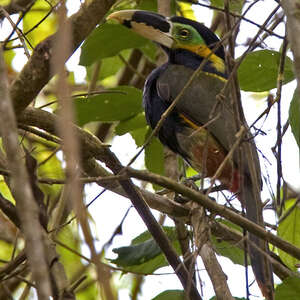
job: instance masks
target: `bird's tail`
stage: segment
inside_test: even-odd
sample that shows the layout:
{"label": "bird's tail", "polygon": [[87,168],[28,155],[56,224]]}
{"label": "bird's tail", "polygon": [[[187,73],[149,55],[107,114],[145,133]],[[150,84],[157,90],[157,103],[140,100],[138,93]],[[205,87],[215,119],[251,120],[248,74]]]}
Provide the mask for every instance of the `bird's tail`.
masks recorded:
{"label": "bird's tail", "polygon": [[[261,239],[255,235],[249,232],[249,241],[248,246],[251,263],[252,268],[256,278],[258,284],[265,298],[269,300],[274,300],[273,288],[273,284],[272,267],[270,261],[265,253],[268,253],[268,246],[267,242]],[[244,181],[240,190],[240,197],[246,209],[246,214],[247,218],[258,225],[264,227],[262,212],[262,204],[260,198],[260,189],[256,190],[252,183],[251,179],[246,175],[242,180]]]}

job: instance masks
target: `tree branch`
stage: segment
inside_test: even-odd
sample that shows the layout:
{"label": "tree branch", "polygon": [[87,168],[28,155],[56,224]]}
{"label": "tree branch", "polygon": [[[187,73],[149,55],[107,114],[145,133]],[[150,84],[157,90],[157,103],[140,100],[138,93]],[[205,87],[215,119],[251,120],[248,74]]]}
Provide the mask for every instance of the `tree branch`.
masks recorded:
{"label": "tree branch", "polygon": [[[57,40],[58,32],[48,37],[37,46],[29,60],[13,83],[10,89],[11,99],[13,102],[14,108],[17,115],[21,113],[33,100],[47,83],[55,74],[51,68],[51,63],[55,41]],[[71,29],[71,46],[68,53],[64,55],[63,59],[64,63],[68,59],[95,27],[103,18],[115,1],[113,0],[95,0],[91,1],[86,1],[77,13],[68,18],[67,22]]]}
{"label": "tree branch", "polygon": [[220,205],[215,202],[208,197],[201,193],[176,182],[166,177],[161,176],[156,174],[145,171],[139,171],[128,167],[125,171],[129,176],[135,178],[145,181],[154,183],[166,188],[172,190],[185,196],[191,200],[196,202],[203,206],[210,211],[217,214],[238,225],[244,228],[248,231],[269,242],[291,255],[300,260],[300,249],[291,244],[277,236],[265,230],[260,226],[244,217],[236,213],[222,205]]}
{"label": "tree branch", "polygon": [[39,209],[37,203],[35,202],[28,175],[24,163],[22,162],[23,154],[18,141],[18,135],[15,117],[13,110],[12,103],[7,88],[7,84],[4,61],[2,55],[2,47],[0,50],[0,111],[0,128],[3,141],[3,146],[5,150],[7,158],[7,163],[8,167],[11,172],[11,191],[16,202],[17,213],[21,222],[21,227],[25,237],[26,243],[26,252],[34,279],[36,283],[38,298],[47,300],[51,295],[51,289],[50,278],[48,274],[48,267],[46,261],[45,252],[42,235],[43,230],[39,221]]}

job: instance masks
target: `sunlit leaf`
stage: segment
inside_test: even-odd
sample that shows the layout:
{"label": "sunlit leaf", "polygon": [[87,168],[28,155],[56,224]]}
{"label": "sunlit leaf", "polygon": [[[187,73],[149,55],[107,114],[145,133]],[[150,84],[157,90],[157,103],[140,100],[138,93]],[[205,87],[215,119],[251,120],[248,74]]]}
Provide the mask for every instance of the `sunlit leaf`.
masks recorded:
{"label": "sunlit leaf", "polygon": [[197,19],[195,15],[193,8],[192,10],[192,5],[191,3],[187,3],[179,1],[178,2],[178,3],[180,11],[183,15],[183,17],[197,21]]}
{"label": "sunlit leaf", "polygon": [[300,278],[296,277],[290,277],[286,279],[282,282],[282,283],[277,286],[275,292],[275,300],[292,300],[299,299],[300,291]]}
{"label": "sunlit leaf", "polygon": [[[240,84],[241,89],[245,91],[259,92],[266,91],[271,89],[276,88],[277,82],[278,68],[280,60],[280,53],[275,51],[267,50],[262,50],[258,51],[252,52],[246,56],[238,70],[238,76]],[[286,57],[285,64],[284,79],[284,83],[287,83],[294,79],[293,66],[292,60],[288,57]]]}
{"label": "sunlit leaf", "polygon": [[96,61],[100,59],[117,55],[121,50],[132,48],[137,48],[142,46],[146,44],[147,40],[139,35],[128,29],[124,26],[117,24],[105,23],[97,27],[90,35],[83,44],[81,49],[80,64],[86,66],[90,65]]}
{"label": "sunlit leaf", "polygon": [[295,89],[292,101],[291,102],[289,110],[289,122],[291,126],[292,131],[299,148],[300,148],[300,94],[299,96],[300,91],[297,89]]}
{"label": "sunlit leaf", "polygon": [[[39,42],[43,40],[47,37],[55,32],[57,28],[56,25],[56,18],[54,14],[46,15],[51,11],[51,7],[47,1],[41,0],[37,0],[33,6],[28,13],[26,13],[23,19],[23,32],[25,33],[35,27],[33,31],[26,35],[29,40],[33,46],[36,46]],[[37,26],[37,25],[41,20],[42,22]]]}
{"label": "sunlit leaf", "polygon": [[89,278],[85,280],[83,284],[85,284],[85,288],[84,289],[80,289],[79,292],[76,293],[76,299],[79,300],[84,300],[97,299],[99,295],[99,294],[96,282],[92,279],[89,279]]}
{"label": "sunlit leaf", "polygon": [[0,240],[0,259],[3,261],[10,261],[13,249],[13,244],[8,243],[3,240]]}
{"label": "sunlit leaf", "polygon": [[3,176],[0,176],[0,189],[2,196],[13,203],[15,203],[15,201],[11,193],[11,192],[6,183],[4,180]]}
{"label": "sunlit leaf", "polygon": [[[35,143],[35,150],[33,154],[39,165],[37,171],[38,177],[44,178],[57,179],[64,179],[65,177],[64,172],[62,168],[62,162],[58,159],[56,155],[53,155],[53,151],[39,143]],[[40,184],[40,187],[46,195],[54,197],[58,196],[62,186],[58,185]]]}
{"label": "sunlit leaf", "polygon": [[[300,209],[297,205],[281,222],[278,227],[277,233],[279,237],[289,242],[295,246],[300,248]],[[290,268],[296,271],[296,264],[300,261],[294,257],[293,257],[282,250],[278,249],[279,255],[283,262]],[[285,202],[285,212],[295,204],[296,199],[291,199]]]}
{"label": "sunlit leaf", "polygon": [[[64,247],[58,244],[57,249],[57,250],[60,256],[60,260],[63,264],[67,273],[70,277],[75,271],[80,269],[82,265],[81,258],[80,256]],[[65,245],[71,249],[80,253],[81,249],[80,250],[80,245],[81,243],[78,231],[76,226],[67,226],[62,229],[59,233],[57,239],[63,243]]]}
{"label": "sunlit leaf", "polygon": [[85,98],[79,98],[75,99],[74,105],[76,113],[77,122],[81,126],[89,122],[96,121],[103,121],[107,122],[123,120],[127,119],[133,116],[142,111],[141,99],[142,99],[142,91],[133,87],[125,86],[118,86],[120,87],[108,89],[105,93]]}

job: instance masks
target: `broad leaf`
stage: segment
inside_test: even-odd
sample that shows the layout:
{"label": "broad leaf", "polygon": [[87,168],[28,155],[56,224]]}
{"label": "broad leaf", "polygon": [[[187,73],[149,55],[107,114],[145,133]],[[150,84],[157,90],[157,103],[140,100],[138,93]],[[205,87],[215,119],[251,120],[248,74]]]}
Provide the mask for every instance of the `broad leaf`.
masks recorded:
{"label": "broad leaf", "polygon": [[[59,245],[58,244],[57,249],[57,250],[59,254],[61,263],[63,263],[65,269],[69,276],[70,276],[74,273],[76,269],[78,270],[82,267],[82,263],[81,259],[78,255]],[[67,226],[62,229],[59,233],[57,239],[63,243],[65,245],[71,249],[80,253],[80,245],[81,241],[80,241],[78,232],[76,226]]]}
{"label": "broad leaf", "polygon": [[299,299],[300,295],[300,278],[296,277],[290,277],[286,279],[283,282],[277,286],[275,292],[275,300],[292,300]]}
{"label": "broad leaf", "polygon": [[[124,65],[124,64],[119,55],[118,55],[110,57],[104,58],[100,60],[100,68],[98,80],[102,80],[108,77],[115,75],[121,70]],[[87,73],[87,77],[90,81],[91,80],[94,70],[94,65],[93,65],[86,67]],[[126,61],[129,57],[132,50],[128,49],[121,51],[121,53],[120,53]]]}
{"label": "broad leaf", "polygon": [[115,131],[117,135],[123,135],[134,130],[141,128],[146,128],[147,124],[146,122],[144,113],[140,113],[131,118],[126,120],[120,121],[118,125],[116,126]]}
{"label": "broad leaf", "polygon": [[300,148],[300,97],[299,93],[300,93],[299,89],[296,88],[294,92],[293,98],[290,105],[289,112],[289,122],[291,126],[292,131],[299,148]]}
{"label": "broad leaf", "polygon": [[[245,298],[233,297],[233,299],[238,300],[248,300]],[[216,296],[215,296],[210,299],[211,300],[218,300]]]}
{"label": "broad leaf", "polygon": [[88,66],[100,59],[117,55],[121,50],[132,48],[137,48],[142,46],[146,44],[147,40],[132,31],[121,25],[109,23],[105,23],[97,27],[86,40],[82,46],[81,50],[80,63],[81,65]]}
{"label": "broad leaf", "polygon": [[[157,5],[157,1],[149,0],[142,0],[140,1],[139,2],[138,9],[143,10],[147,10],[152,11],[156,13],[157,13],[157,9],[158,9]],[[170,1],[171,15],[175,15],[176,13],[176,9],[177,1],[173,0]]]}
{"label": "broad leaf", "polygon": [[135,143],[137,147],[141,147],[144,144],[146,135],[148,131],[148,127],[143,127],[130,131],[130,133],[132,137],[135,141]]}
{"label": "broad leaf", "polygon": [[[35,27],[30,33],[26,34],[26,38],[31,42],[32,46],[36,46],[40,42],[50,35],[56,31],[56,17],[53,13],[48,16],[47,15],[51,10],[52,8],[48,2],[43,0],[37,0],[30,11],[26,13],[23,19],[23,32],[25,33]],[[35,25],[40,24],[37,26]]]}
{"label": "broad leaf", "polygon": [[[241,13],[243,6],[245,2],[242,0],[233,0],[228,2],[230,6],[230,8],[229,6],[231,12]],[[212,0],[210,1],[212,6],[216,6],[216,7],[224,9],[224,0]]]}
{"label": "broad leaf", "polygon": [[150,260],[159,255],[161,251],[159,247],[153,239],[149,239],[149,240],[139,244],[126,247],[117,248],[113,249],[114,253],[118,254],[118,258],[114,260],[112,260],[112,262],[120,266],[124,267],[143,264],[144,263]]}
{"label": "broad leaf", "polygon": [[96,121],[102,121],[107,122],[124,120],[134,116],[142,111],[142,107],[141,103],[142,93],[140,90],[133,87],[125,86],[118,86],[120,87],[108,89],[105,93],[98,95],[85,98],[77,98],[74,103],[76,114],[78,124],[81,126],[89,122]]}
{"label": "broad leaf", "polygon": [[185,296],[185,294],[183,290],[166,290],[155,297],[151,299],[154,300],[182,300],[186,299]]}
{"label": "broad leaf", "polygon": [[[53,151],[46,147],[40,143],[35,143],[34,146],[35,147],[34,156],[39,163],[37,171],[38,176],[43,178],[60,179],[64,179],[65,175],[63,170],[61,161],[57,157],[56,155],[53,155]],[[40,186],[43,192],[47,195],[54,199],[55,197],[59,196],[62,187],[61,185],[57,185],[41,184]]]}
{"label": "broad leaf", "polygon": [[[224,241],[218,238],[213,235],[211,235],[211,239],[215,249],[217,253],[218,254],[225,257],[229,258],[233,263],[242,265],[243,267],[245,264],[244,251],[236,246],[226,241]],[[228,227],[232,230],[238,231],[238,233],[242,234],[242,231],[240,227],[232,223],[225,220],[220,220],[219,222]]]}
{"label": "broad leaf", "polygon": [[[241,89],[245,91],[259,92],[266,91],[277,87],[277,82],[278,68],[281,54],[279,52],[268,50],[261,50],[259,51],[251,52],[246,56],[238,70],[238,76],[240,84]],[[293,66],[292,60],[288,57],[286,57],[284,75],[284,83],[287,83],[294,79]]]}
{"label": "broad leaf", "polygon": [[[133,272],[145,274],[151,274],[157,269],[168,265],[168,262],[166,260],[159,247],[148,231],[146,231],[140,235],[133,240],[130,246],[117,248],[113,249],[113,252],[117,253],[118,257],[109,261],[123,268],[124,272]],[[177,235],[174,227],[162,227],[175,248],[178,254],[180,252],[178,243],[177,239]]]}
{"label": "broad leaf", "polygon": [[178,3],[179,9],[183,17],[197,21],[197,19],[196,17],[191,3],[186,3],[183,1],[178,1]]}
{"label": "broad leaf", "polygon": [[[277,232],[278,236],[289,242],[295,246],[300,248],[300,209],[297,205],[290,214],[279,224]],[[296,271],[296,265],[299,260],[291,256],[282,250],[278,249],[279,255],[283,262],[291,269]],[[296,199],[291,199],[286,202],[286,208],[285,212],[291,207],[295,204]]]}

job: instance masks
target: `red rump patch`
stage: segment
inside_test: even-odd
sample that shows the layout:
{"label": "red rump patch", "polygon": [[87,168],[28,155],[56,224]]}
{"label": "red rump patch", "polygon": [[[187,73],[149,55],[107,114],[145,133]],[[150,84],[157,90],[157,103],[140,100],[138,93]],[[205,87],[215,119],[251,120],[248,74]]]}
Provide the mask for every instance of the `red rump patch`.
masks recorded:
{"label": "red rump patch", "polygon": [[233,172],[232,179],[231,183],[230,190],[232,193],[237,193],[239,191],[240,183],[240,174],[238,170],[236,168]]}

